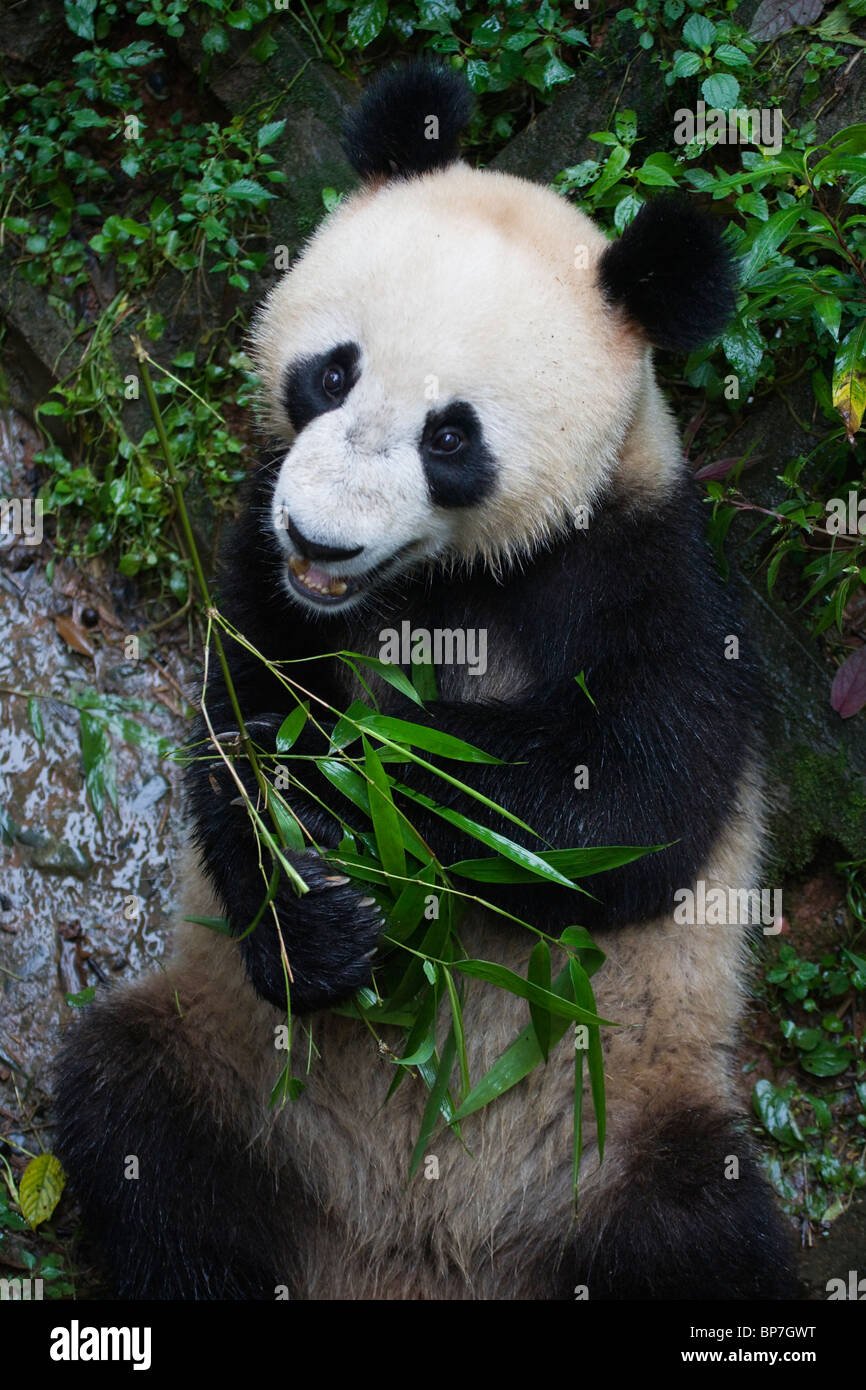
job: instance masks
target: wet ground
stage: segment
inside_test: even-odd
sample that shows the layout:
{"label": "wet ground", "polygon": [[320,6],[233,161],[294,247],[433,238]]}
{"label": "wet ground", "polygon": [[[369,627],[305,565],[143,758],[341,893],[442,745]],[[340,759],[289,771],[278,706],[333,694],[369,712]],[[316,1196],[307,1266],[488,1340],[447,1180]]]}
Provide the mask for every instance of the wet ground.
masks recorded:
{"label": "wet ground", "polygon": [[[128,639],[149,621],[144,611],[127,606],[127,593],[99,561],[82,570],[57,564],[51,584],[46,577],[47,549],[18,541],[0,543],[0,812],[3,832],[0,865],[0,1133],[18,1153],[50,1148],[47,1101],[58,1032],[73,1016],[66,995],[137,975],[163,953],[165,931],[175,895],[174,848],[180,830],[178,766],[162,753],[184,737],[184,691],[194,692],[194,673],[183,623],[139,639],[138,657]],[[29,496],[33,489],[31,461],[39,440],[23,419],[10,413],[0,417],[0,496]],[[85,712],[83,749],[81,700],[94,702]]]}

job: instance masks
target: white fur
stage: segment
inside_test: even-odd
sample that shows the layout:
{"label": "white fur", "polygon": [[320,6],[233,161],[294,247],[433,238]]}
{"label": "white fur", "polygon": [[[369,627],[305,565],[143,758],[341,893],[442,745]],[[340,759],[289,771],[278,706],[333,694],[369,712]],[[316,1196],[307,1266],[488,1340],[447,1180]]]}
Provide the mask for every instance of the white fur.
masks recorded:
{"label": "white fur", "polygon": [[[304,427],[284,459],[274,495],[274,526],[286,550],[285,513],[312,540],[344,548],[365,547],[362,556],[324,569],[345,578],[362,573],[411,544],[407,563],[443,552],[468,557],[481,553],[492,563],[514,551],[531,549],[561,530],[627,462],[632,422],[649,413],[654,456],[643,477],[662,487],[678,459],[678,441],[652,375],[649,350],[639,330],[603,300],[597,281],[597,263],[608,242],[594,224],[551,191],[510,176],[455,165],[443,171],[356,194],[327,219],[295,266],[273,289],[253,328],[253,349],[263,378],[272,430],[293,440],[282,397],[287,369],[294,360],[351,340],[361,347],[360,378],[343,404]],[[427,411],[453,400],[466,400],[476,409],[498,468],[498,487],[478,508],[436,509],[430,501],[417,447]]]}

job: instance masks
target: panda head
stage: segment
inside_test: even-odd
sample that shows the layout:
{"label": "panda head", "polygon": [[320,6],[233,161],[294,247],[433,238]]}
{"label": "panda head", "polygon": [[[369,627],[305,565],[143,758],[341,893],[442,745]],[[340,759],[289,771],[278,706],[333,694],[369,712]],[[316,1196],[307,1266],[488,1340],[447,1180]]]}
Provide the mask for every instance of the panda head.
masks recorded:
{"label": "panda head", "polygon": [[288,593],[318,614],[346,608],[401,571],[438,558],[502,566],[559,536],[616,483],[628,455],[632,487],[642,486],[631,441],[638,426],[649,453],[676,455],[677,443],[650,369],[651,345],[690,348],[718,334],[732,310],[731,265],[714,225],[681,200],[655,200],[642,210],[619,241],[611,243],[591,221],[551,190],[502,173],[471,168],[457,159],[458,137],[472,110],[464,81],[447,69],[418,63],[386,73],[374,83],[347,124],[344,148],[364,184],[326,219],[298,261],[269,294],[253,326],[253,350],[266,393],[270,427],[287,445],[274,489],[271,520],[285,557]]}

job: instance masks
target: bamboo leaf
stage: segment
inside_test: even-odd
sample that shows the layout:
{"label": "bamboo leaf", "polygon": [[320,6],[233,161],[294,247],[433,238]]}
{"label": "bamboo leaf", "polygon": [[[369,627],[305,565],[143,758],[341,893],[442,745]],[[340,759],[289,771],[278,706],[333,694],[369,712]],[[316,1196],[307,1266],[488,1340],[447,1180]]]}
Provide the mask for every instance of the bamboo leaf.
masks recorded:
{"label": "bamboo leaf", "polygon": [[502,765],[503,760],[491,755],[456,737],[409,721],[373,713],[369,713],[358,718],[358,722],[365,731],[397,742],[407,744],[455,760],[477,763]]}
{"label": "bamboo leaf", "polygon": [[[550,949],[545,941],[539,939],[531,954],[528,969],[528,979],[530,983],[549,992],[551,985],[551,962]],[[532,1001],[530,1001],[530,1014],[537,1042],[543,1059],[546,1064],[549,1053],[551,1030],[551,1015],[549,1010]]]}
{"label": "bamboo leaf", "polygon": [[375,672],[385,681],[418,706],[423,708],[421,699],[410,681],[400,667],[384,662],[378,658],[355,652],[343,651],[338,654],[350,667],[353,662],[357,662]]}
{"label": "bamboo leaf", "polygon": [[472,977],[485,981],[542,1006],[554,1013],[574,1021],[611,1026],[610,1021],[598,1017],[594,1011],[588,1011],[558,994],[535,985],[503,966],[483,960],[461,960],[453,962],[453,968]]}
{"label": "bamboo leaf", "polygon": [[[600,1163],[603,1157],[606,1127],[605,1085],[600,1030],[596,1027],[589,1027],[587,1057],[594,1111],[596,1119],[597,1141]],[[578,961],[573,956],[568,964],[575,1001],[587,1010],[596,1011],[596,1004],[589,978]],[[575,1160],[579,1164],[580,1154],[578,1153]]]}
{"label": "bamboo leaf", "polygon": [[428,797],[400,783],[394,783],[395,790],[424,806],[466,833],[523,867],[533,871],[533,875],[574,890],[574,884],[557,870],[549,865],[535,852],[525,849],[498,832],[489,829],[458,812],[438,804]]}
{"label": "bamboo leaf", "polygon": [[[649,853],[657,852],[668,846],[632,847],[617,847],[539,851],[537,857],[549,867],[572,880],[590,876],[616,868],[640,858]],[[532,870],[522,867],[515,867],[498,857],[463,860],[448,866],[448,872],[479,882],[532,882],[540,876]]]}
{"label": "bamboo leaf", "polygon": [[[532,1023],[529,1023],[463,1100],[454,1117],[457,1121],[462,1120],[493,1101],[524,1079],[541,1060],[541,1053]],[[567,1020],[557,1016],[551,1020],[551,1047],[557,1044],[567,1031],[569,1024]],[[551,991],[557,994],[570,990],[570,975],[567,966],[552,982]]]}
{"label": "bamboo leaf", "polygon": [[366,772],[370,782],[369,793],[371,814],[378,852],[385,872],[400,878],[406,877],[406,861],[399,820],[392,796],[390,781],[374,748],[364,737],[363,742]]}
{"label": "bamboo leaf", "polygon": [[276,749],[278,753],[288,752],[300,736],[309,716],[309,701],[297,706],[286,718],[280,726],[276,735]]}
{"label": "bamboo leaf", "polygon": [[442,1108],[447,1089],[457,1047],[454,1028],[452,1027],[448,1035],[425,1108],[417,1140],[410,1160],[409,1173],[410,1179],[414,1176],[424,1155],[424,1150],[435,1126],[437,1118]]}
{"label": "bamboo leaf", "polygon": [[452,1024],[460,1067],[462,1095],[468,1095],[471,1089],[464,1027],[460,1002],[451,971],[445,967],[443,971],[452,1012]]}

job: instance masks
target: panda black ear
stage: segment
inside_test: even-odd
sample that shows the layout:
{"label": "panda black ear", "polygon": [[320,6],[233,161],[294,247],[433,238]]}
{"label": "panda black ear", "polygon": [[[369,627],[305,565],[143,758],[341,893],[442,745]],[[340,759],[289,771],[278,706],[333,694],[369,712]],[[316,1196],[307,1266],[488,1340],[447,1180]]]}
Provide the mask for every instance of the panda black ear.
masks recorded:
{"label": "panda black ear", "polygon": [[463,77],[444,66],[421,60],[387,69],[367,88],[357,109],[348,116],[343,129],[343,148],[352,167],[365,179],[377,177],[406,177],[449,165],[458,158],[460,135],[472,116],[473,104],[470,90]]}
{"label": "panda black ear", "polygon": [[660,197],[645,205],[625,231],[601,256],[599,279],[607,300],[620,306],[642,326],[655,346],[674,349],[692,349],[712,340],[722,331],[734,312],[736,284],[732,260],[713,219],[694,209],[684,196]]}

